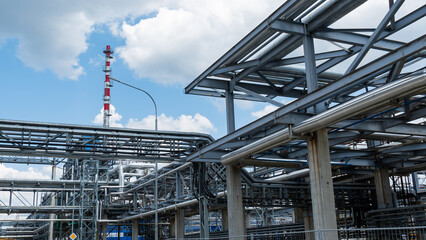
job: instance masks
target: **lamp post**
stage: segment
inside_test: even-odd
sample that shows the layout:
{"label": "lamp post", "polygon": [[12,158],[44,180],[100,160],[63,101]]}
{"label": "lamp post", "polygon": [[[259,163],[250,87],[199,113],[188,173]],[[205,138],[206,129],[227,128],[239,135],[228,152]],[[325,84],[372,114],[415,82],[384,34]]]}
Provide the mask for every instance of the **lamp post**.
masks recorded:
{"label": "lamp post", "polygon": [[[158,231],[158,161],[159,160],[155,159],[155,173],[154,192],[154,196],[155,216],[155,240],[159,240]],[[154,105],[155,111],[155,131],[159,130],[158,129],[158,117],[157,106],[155,101],[151,95],[146,91],[144,90],[129,84],[123,82],[117,79],[110,77],[109,78],[109,79],[122,84],[140,91],[144,93],[149,96],[149,97],[152,101]]]}
{"label": "lamp post", "polygon": [[152,101],[154,105],[155,111],[155,131],[159,130],[158,129],[158,117],[157,106],[155,101],[151,95],[146,91],[137,87],[134,86],[121,81],[112,77],[109,77],[109,79],[122,84],[135,89],[140,91],[144,93],[149,96],[149,97]]}

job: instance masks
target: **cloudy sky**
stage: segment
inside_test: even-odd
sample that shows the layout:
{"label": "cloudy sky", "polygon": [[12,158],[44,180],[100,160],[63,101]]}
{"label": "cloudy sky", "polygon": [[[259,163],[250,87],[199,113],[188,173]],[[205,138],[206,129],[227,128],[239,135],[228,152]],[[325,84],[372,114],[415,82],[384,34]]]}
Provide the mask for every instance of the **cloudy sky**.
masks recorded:
{"label": "cloudy sky", "polygon": [[[112,76],[149,92],[157,102],[159,117],[159,129],[203,132],[218,138],[226,133],[224,100],[183,94],[183,88],[284,2],[280,0],[143,0],[128,0],[124,1],[108,0],[40,0],[36,1],[22,0],[0,0],[0,68],[1,72],[0,101],[0,118],[7,119],[91,125],[102,125],[102,120],[104,65],[103,50],[108,43],[115,51],[112,66]],[[115,84],[111,91],[113,108],[111,126],[154,129],[154,108],[149,98],[143,94],[120,84]],[[375,27],[386,13],[389,0],[371,0],[345,18],[341,24],[333,27]],[[276,108],[266,104],[236,101],[237,128]],[[397,17],[424,4],[426,0],[406,0]],[[425,20],[407,30],[413,32],[423,32]],[[404,41],[411,35],[405,32],[396,37]],[[20,169],[30,174],[33,169]]]}
{"label": "cloudy sky", "polygon": [[[0,1],[0,64],[2,71],[0,94],[0,118],[34,121],[97,125],[102,125],[103,85],[104,48],[108,43],[115,51],[112,66],[112,76],[148,91],[157,102],[159,115],[159,129],[203,132],[218,137],[225,134],[225,122],[224,101],[183,94],[183,88],[281,4],[280,0],[237,0],[231,1],[183,0],[179,1],[157,0],[130,0],[124,2],[111,0],[97,1],[75,0],[77,1],[53,0],[30,1],[16,0],[14,1]],[[114,111],[111,121],[112,126],[130,127],[152,129],[154,125],[154,110],[149,98],[142,93],[116,83],[110,92]],[[237,109],[256,111],[263,105],[256,106],[250,103],[237,103]],[[239,125],[255,119],[249,111]]]}

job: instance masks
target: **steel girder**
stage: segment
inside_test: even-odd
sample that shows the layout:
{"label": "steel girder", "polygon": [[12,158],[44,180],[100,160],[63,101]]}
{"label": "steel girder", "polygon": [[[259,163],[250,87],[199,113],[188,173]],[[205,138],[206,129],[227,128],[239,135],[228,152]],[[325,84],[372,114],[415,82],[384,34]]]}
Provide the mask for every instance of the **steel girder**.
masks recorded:
{"label": "steel girder", "polygon": [[141,130],[72,125],[29,122],[20,121],[0,120],[0,155],[8,156],[31,156],[48,162],[49,158],[57,157],[62,158],[89,158],[99,160],[123,160],[127,159],[142,160],[156,160],[169,162],[179,159],[184,160],[185,156],[190,153],[195,149],[212,141],[211,137],[204,134]]}
{"label": "steel girder", "polygon": [[[218,157],[253,142],[258,139],[298,123],[312,116],[305,111],[318,104],[325,104],[326,109],[340,104],[362,93],[399,79],[414,74],[424,74],[422,68],[417,72],[403,70],[408,66],[424,60],[426,35],[422,35],[408,43],[389,38],[395,33],[418,21],[424,20],[426,13],[425,5],[395,20],[394,16],[403,1],[397,1],[390,9],[377,28],[367,29],[342,29],[329,27],[334,23],[360,5],[364,1],[337,1],[330,4],[309,4],[291,8],[293,2],[288,1],[186,87],[185,92],[189,94],[203,95],[216,92],[210,96],[225,97],[225,91],[231,91],[233,98],[267,102],[279,106],[277,110],[236,130],[189,156],[189,161],[215,162],[219,161]],[[408,95],[403,99],[397,99],[389,105],[377,107],[365,114],[327,126],[330,130],[330,139],[334,161],[364,161],[368,167],[378,159],[386,158],[395,159],[395,153],[383,150],[394,144],[401,144],[405,145],[423,140],[426,129],[422,124],[413,121],[426,116],[424,92]],[[308,94],[305,85],[307,71],[298,65],[306,60],[306,56],[287,57],[291,53],[299,53],[295,50],[301,46],[303,37],[308,35],[316,39],[345,44],[341,50],[317,52],[312,56],[318,78],[318,90]],[[281,159],[307,159],[303,135],[299,140],[295,140],[289,143],[249,157],[259,160],[263,157],[274,158],[277,162]],[[327,71],[351,57],[356,57],[349,71],[338,74]],[[357,68],[359,62],[369,49],[376,49],[385,53]],[[397,158],[401,164],[409,159],[417,157],[417,163],[421,163],[424,158],[423,152],[413,151]],[[382,142],[378,146],[367,148],[368,155],[358,149],[350,148],[351,144],[374,142]],[[282,106],[277,97],[291,97],[296,99],[290,103]],[[347,150],[332,148],[343,144],[347,146]],[[337,11],[336,6],[340,6],[341,11]],[[292,11],[293,15],[285,10]],[[360,151],[356,154],[350,153]]]}

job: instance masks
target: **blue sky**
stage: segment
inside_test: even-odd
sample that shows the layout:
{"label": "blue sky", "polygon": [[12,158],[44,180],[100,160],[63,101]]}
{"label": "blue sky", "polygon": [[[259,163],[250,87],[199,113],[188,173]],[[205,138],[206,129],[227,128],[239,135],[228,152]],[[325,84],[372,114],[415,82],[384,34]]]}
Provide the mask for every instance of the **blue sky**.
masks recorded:
{"label": "blue sky", "polygon": [[[7,119],[91,125],[100,123],[94,120],[103,107],[104,56],[102,51],[108,43],[115,51],[112,67],[112,76],[149,92],[157,102],[160,117],[159,129],[206,132],[217,138],[226,134],[225,108],[223,99],[211,98],[184,94],[183,88],[284,2],[280,0],[237,0],[229,1],[187,0],[173,1],[169,0],[87,1],[46,0],[34,1],[15,0],[11,1],[0,1],[0,66],[1,71],[0,104],[0,118]],[[112,118],[112,126],[134,127],[150,129],[154,127],[153,106],[149,98],[140,92],[116,83],[111,91],[111,103],[116,107],[116,113]],[[361,15],[356,10],[334,27],[375,27],[388,9],[388,0],[366,2],[359,10],[367,14]],[[240,127],[275,108],[266,104],[236,101],[236,127]],[[424,1],[407,0],[399,12],[410,11],[422,5]],[[404,32],[395,38],[408,41],[413,40],[412,34]],[[408,31],[415,32],[426,22],[422,20]]]}
{"label": "blue sky", "polygon": [[[87,4],[83,1],[76,1],[71,8],[67,1],[37,1],[37,4],[18,0],[11,3],[3,1],[0,12],[3,16],[0,25],[0,68],[2,73],[0,93],[0,118],[7,119],[91,125],[98,124],[93,121],[103,106],[104,56],[102,51],[108,43],[116,51],[112,65],[112,76],[149,92],[157,102],[160,117],[159,128],[168,130],[197,131],[208,133],[217,138],[226,133],[224,104],[222,100],[184,94],[184,87],[282,3],[276,0],[262,1],[262,7],[257,7],[260,1],[219,1],[215,2],[187,0],[178,3],[167,1],[128,1],[128,6],[121,7],[110,1]],[[128,127],[152,128],[153,106],[149,98],[141,93],[122,85],[115,83],[111,91],[111,102],[122,119],[111,124]],[[251,113],[262,109],[265,105],[240,102],[236,103],[237,127],[256,119]],[[103,12],[110,13],[109,17],[104,17]],[[131,118],[134,125],[128,124]]]}

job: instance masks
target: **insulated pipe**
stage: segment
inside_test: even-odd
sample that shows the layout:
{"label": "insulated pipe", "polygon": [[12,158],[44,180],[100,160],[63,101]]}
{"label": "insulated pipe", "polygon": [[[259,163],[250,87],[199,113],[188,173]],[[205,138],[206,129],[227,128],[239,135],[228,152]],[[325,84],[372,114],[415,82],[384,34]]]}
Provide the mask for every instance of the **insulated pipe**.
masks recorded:
{"label": "insulated pipe", "polygon": [[306,16],[301,19],[301,22],[305,24],[309,23],[312,19],[316,18],[317,16],[321,14],[325,11],[329,9],[328,8],[338,1],[339,0],[329,0],[310,13]]}
{"label": "insulated pipe", "polygon": [[[78,217],[77,219],[0,219],[0,222],[53,222],[64,222],[79,221]],[[93,219],[91,218],[89,219],[83,219],[83,221],[93,221]]]}
{"label": "insulated pipe", "polygon": [[426,75],[412,77],[393,82],[357,97],[351,100],[312,117],[293,127],[293,131],[291,132],[287,129],[281,130],[270,135],[222,156],[221,159],[222,164],[227,165],[234,165],[244,161],[248,156],[276,146],[291,142],[293,135],[303,135],[326,127],[330,125],[348,118],[356,114],[358,114],[386,104],[389,99],[412,92],[417,92],[426,88]]}
{"label": "insulated pipe", "polygon": [[[126,171],[129,168],[139,169],[144,168],[154,168],[155,166],[155,164],[148,163],[144,163],[142,164],[133,164],[123,165],[124,169],[122,170]],[[119,168],[119,165],[118,165],[112,169],[108,171],[108,174],[111,174],[117,172]]]}
{"label": "insulated pipe", "polygon": [[[158,179],[174,173],[181,170],[185,169],[191,166],[192,164],[193,163],[189,162],[167,172],[163,174],[158,176]],[[124,193],[127,193],[135,191],[141,188],[146,185],[154,182],[155,180],[156,179],[151,179],[134,187],[128,190],[124,191]]]}
{"label": "insulated pipe", "polygon": [[298,170],[287,174],[277,176],[266,179],[264,180],[269,181],[284,181],[300,177],[304,177],[309,175],[309,169],[307,168],[305,169]]}
{"label": "insulated pipe", "polygon": [[49,226],[49,222],[48,224],[43,225],[35,230],[34,229],[34,233],[38,233],[39,232],[45,228],[47,228]]}
{"label": "insulated pipe", "polygon": [[9,235],[11,236],[5,235],[0,235],[0,238],[5,239],[11,239],[26,238],[32,238],[35,236],[33,235]]}
{"label": "insulated pipe", "polygon": [[121,192],[123,192],[124,182],[124,176],[123,167],[122,163],[120,163],[119,167],[118,171],[119,169],[119,186],[122,187],[118,190]]}
{"label": "insulated pipe", "polygon": [[[128,221],[145,217],[156,214],[155,213],[155,209],[150,211],[146,212],[127,217],[118,220],[104,219],[98,219],[97,221],[102,223],[103,222],[117,223],[122,222]],[[161,208],[158,209],[158,212],[164,212],[174,210],[178,208],[181,208],[186,207],[192,205],[198,204],[198,200],[196,199],[192,199],[187,201],[179,203],[178,203]],[[219,192],[217,196],[218,197],[220,198],[226,196],[226,191],[222,192]]]}

